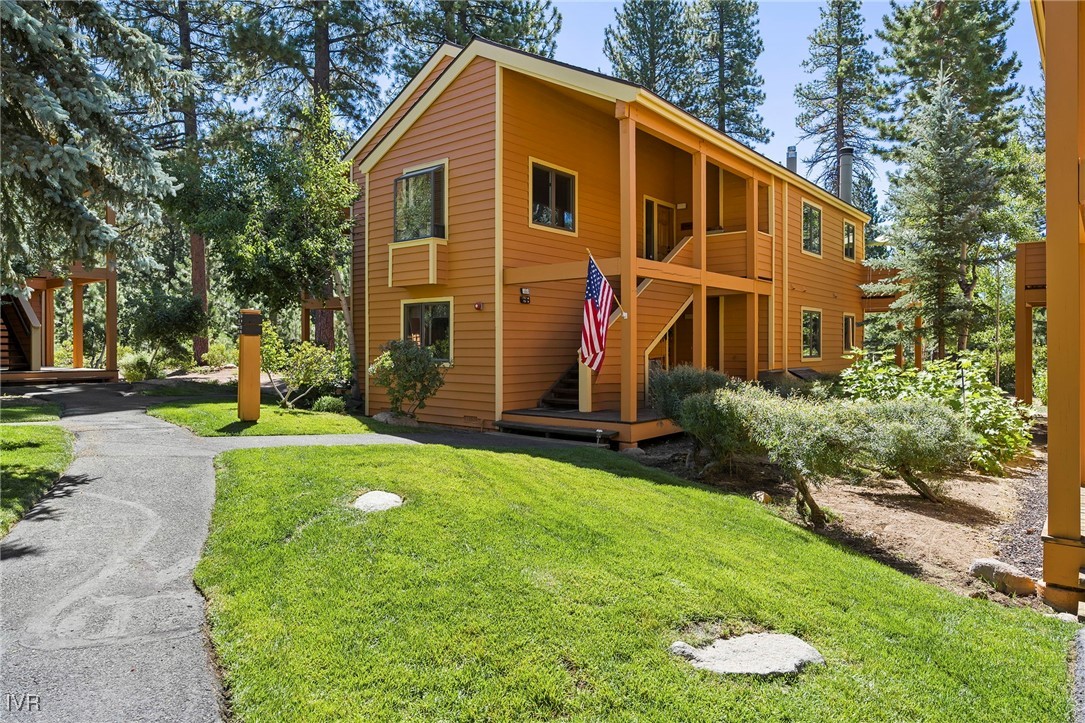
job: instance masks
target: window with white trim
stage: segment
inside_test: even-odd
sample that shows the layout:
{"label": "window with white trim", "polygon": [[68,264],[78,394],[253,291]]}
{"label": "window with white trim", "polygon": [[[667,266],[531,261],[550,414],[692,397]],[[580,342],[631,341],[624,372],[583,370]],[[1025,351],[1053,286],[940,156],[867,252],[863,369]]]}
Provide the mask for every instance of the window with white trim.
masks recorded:
{"label": "window with white trim", "polygon": [[817,255],[822,255],[822,213],[821,209],[804,201],[802,207],[802,247],[804,251]]}
{"label": "window with white trim", "polygon": [[850,314],[843,314],[843,350],[846,354],[856,347],[856,319],[854,315]]}
{"label": "window with white trim", "polygon": [[801,355],[803,359],[817,359],[821,357],[822,341],[822,312],[818,310],[803,309],[801,318],[802,342]]}
{"label": "window with white trim", "polygon": [[438,361],[447,362],[451,361],[451,343],[452,339],[451,318],[451,301],[410,303],[403,305],[403,337],[414,341],[421,346],[430,348]]}
{"label": "window with white trim", "polygon": [[410,172],[395,180],[394,240],[398,242],[428,238],[446,238],[445,179],[445,166],[442,164]]}
{"label": "window with white trim", "polygon": [[574,175],[537,163],[532,163],[531,172],[531,219],[533,224],[571,232],[575,231],[575,219],[576,179]]}
{"label": "window with white trim", "polygon": [[843,235],[843,254],[846,259],[853,260],[856,258],[856,227],[853,223],[845,221]]}

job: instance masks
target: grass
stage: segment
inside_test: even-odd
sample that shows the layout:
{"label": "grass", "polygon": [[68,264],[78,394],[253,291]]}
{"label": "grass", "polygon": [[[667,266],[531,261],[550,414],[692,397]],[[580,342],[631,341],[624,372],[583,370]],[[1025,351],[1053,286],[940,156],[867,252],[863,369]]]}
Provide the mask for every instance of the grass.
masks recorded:
{"label": "grass", "polygon": [[[219,457],[218,494],[208,543],[194,579],[210,600],[211,633],[237,720],[350,720],[885,721],[1068,721],[1070,716],[1068,653],[1075,626],[1025,610],[964,598],[903,575],[777,518],[752,501],[681,481],[611,453],[584,449],[556,450],[541,456],[427,446],[237,450]],[[714,626],[732,630],[767,629],[800,635],[824,653],[827,667],[768,680],[716,676],[696,670],[666,651],[675,639],[697,640],[691,628]],[[367,516],[348,506],[358,493],[377,488],[402,494],[405,506]]]}
{"label": "grass", "polygon": [[0,402],[0,423],[16,423],[57,421],[60,416],[61,408],[59,404],[21,397],[1,397]]}
{"label": "grass", "polygon": [[262,404],[259,422],[240,422],[237,418],[237,402],[233,401],[178,400],[155,405],[148,409],[148,414],[189,429],[199,436],[231,436],[341,434],[360,434],[386,430],[383,426],[366,419],[350,415],[285,409],[269,404]]}
{"label": "grass", "polygon": [[13,525],[46,493],[73,460],[72,445],[73,435],[59,426],[43,425],[39,426],[6,426],[0,434],[0,536],[6,535]]}

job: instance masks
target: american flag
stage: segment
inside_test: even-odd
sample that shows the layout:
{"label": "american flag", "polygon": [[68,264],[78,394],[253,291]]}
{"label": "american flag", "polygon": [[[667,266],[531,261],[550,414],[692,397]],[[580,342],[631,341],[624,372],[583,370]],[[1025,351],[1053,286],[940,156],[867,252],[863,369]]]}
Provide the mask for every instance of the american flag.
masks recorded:
{"label": "american flag", "polygon": [[582,343],[580,351],[582,362],[594,371],[599,371],[604,361],[607,331],[614,295],[613,289],[600,271],[593,258],[589,257],[583,316]]}

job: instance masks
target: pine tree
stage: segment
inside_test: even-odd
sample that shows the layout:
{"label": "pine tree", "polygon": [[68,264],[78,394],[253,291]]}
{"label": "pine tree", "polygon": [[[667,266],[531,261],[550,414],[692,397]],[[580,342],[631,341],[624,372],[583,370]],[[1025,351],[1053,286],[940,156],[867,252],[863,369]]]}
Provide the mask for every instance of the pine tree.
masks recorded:
{"label": "pine tree", "polygon": [[[156,0],[118,0],[116,13],[127,22],[145,32],[170,52],[172,67],[194,73],[200,84],[184,96],[164,121],[142,129],[159,150],[166,153],[166,168],[183,182],[177,196],[165,206],[178,225],[191,225],[185,223],[200,202],[200,178],[204,157],[203,147],[210,131],[227,111],[224,83],[232,71],[225,40],[229,22],[225,0],[178,0],[174,3],[163,3]],[[199,299],[204,311],[208,311],[209,284],[206,245],[203,235],[188,228],[189,264],[192,294]],[[207,337],[193,338],[193,356],[200,363],[209,346]]]}
{"label": "pine tree", "polygon": [[432,53],[445,41],[464,46],[476,36],[546,57],[552,57],[556,48],[556,38],[561,28],[561,16],[550,0],[392,0],[391,13],[397,25],[396,37],[401,38],[394,49],[392,67],[401,82],[406,82],[418,72]]}
{"label": "pine tree", "polygon": [[989,159],[979,151],[979,120],[972,117],[945,74],[939,74],[927,102],[918,108],[913,141],[904,150],[905,171],[891,176],[889,200],[892,223],[885,236],[893,258],[867,262],[873,268],[898,269],[896,274],[883,282],[863,286],[871,295],[897,295],[888,312],[893,321],[910,330],[915,317],[922,316],[925,336],[936,340],[938,357],[944,357],[953,336],[958,350],[966,349],[975,314],[974,295],[980,266],[992,260],[986,255],[991,242],[990,215],[998,200],[997,175]]}
{"label": "pine tree", "polygon": [[871,92],[874,81],[875,56],[866,46],[870,36],[864,33],[861,12],[862,0],[828,0],[820,11],[821,22],[809,37],[810,55],[802,64],[805,71],[815,76],[811,81],[797,86],[795,92],[796,101],[801,110],[795,122],[803,132],[800,140],[814,139],[815,146],[812,154],[804,160],[808,171],[815,171],[813,178],[830,192],[838,193],[839,161],[842,148],[851,147],[855,150],[855,163],[857,172],[873,173],[874,169],[867,156],[874,139],[869,129],[873,121],[873,108]]}
{"label": "pine tree", "polygon": [[759,29],[758,4],[752,0],[696,0],[688,9],[694,42],[694,60],[693,73],[699,83],[690,104],[692,112],[713,127],[745,143],[767,143],[773,134],[765,125],[759,110],[764,101],[763,78],[755,68],[763,47]]}
{"label": "pine tree", "polygon": [[610,61],[615,75],[643,86],[663,98],[681,106],[687,102],[693,73],[691,51],[684,3],[679,0],[626,0],[616,11],[614,23],[606,28],[604,38],[604,53]]}
{"label": "pine tree", "polygon": [[883,221],[877,192],[874,186],[873,176],[869,172],[862,171],[855,175],[853,183],[853,204],[870,216],[870,221],[864,225],[864,258],[884,258],[887,254],[886,247],[880,243],[878,237],[880,225]]}
{"label": "pine tree", "polygon": [[[42,270],[60,272],[77,260],[89,266],[102,265],[108,252],[122,256],[137,256],[139,235],[161,222],[160,202],[174,192],[174,179],[164,172],[153,147],[117,116],[118,107],[132,105],[135,97],[149,117],[159,117],[190,88],[192,78],[169,68],[167,51],[145,34],[120,22],[99,2],[22,2],[4,0],[0,2],[0,64],[3,68],[0,113],[2,163],[0,201],[0,231],[4,249],[0,285],[8,290],[20,286],[27,276]],[[105,222],[106,205],[118,211],[118,228]]]}
{"label": "pine tree", "polygon": [[953,78],[966,112],[975,119],[980,149],[999,147],[1016,126],[1020,111],[1014,103],[1023,91],[1013,79],[1021,66],[1015,53],[1007,53],[1007,30],[1012,24],[1017,3],[1004,0],[920,0],[906,4],[892,0],[890,10],[877,34],[887,45],[877,69],[884,79],[878,89],[878,109],[884,116],[876,122],[879,134],[890,144],[878,149],[884,155],[898,161],[903,151],[896,145],[911,139],[910,127],[918,111],[930,99],[933,78],[943,70]]}

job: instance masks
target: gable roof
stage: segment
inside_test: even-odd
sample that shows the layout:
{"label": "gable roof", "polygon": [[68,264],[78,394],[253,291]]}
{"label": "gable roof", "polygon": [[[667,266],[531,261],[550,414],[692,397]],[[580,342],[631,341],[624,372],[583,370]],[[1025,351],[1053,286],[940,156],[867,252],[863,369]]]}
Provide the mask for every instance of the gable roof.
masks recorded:
{"label": "gable roof", "polygon": [[391,119],[426,80],[430,78],[436,69],[445,58],[454,58],[464,49],[460,46],[447,42],[438,47],[419,71],[399,92],[388,106],[382,112],[366,129],[362,135],[351,147],[344,156],[344,160],[351,161],[382,131]]}
{"label": "gable roof", "polygon": [[[492,60],[498,65],[546,82],[565,86],[582,93],[615,102],[637,103],[652,110],[705,140],[734,154],[755,167],[776,176],[780,176],[822,201],[868,221],[867,214],[804,177],[707,124],[638,84],[509,47],[483,38],[475,37],[467,46],[459,50],[454,59],[361,162],[360,170],[365,173],[372,168],[474,59],[481,58]],[[363,147],[363,143],[352,150],[355,154]],[[427,75],[422,72],[411,83]],[[396,100],[407,96],[406,89]],[[392,115],[386,111],[381,118]]]}

